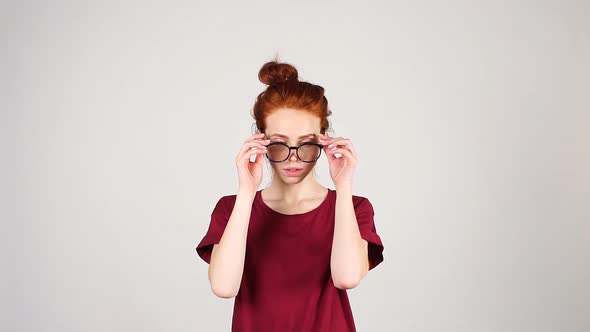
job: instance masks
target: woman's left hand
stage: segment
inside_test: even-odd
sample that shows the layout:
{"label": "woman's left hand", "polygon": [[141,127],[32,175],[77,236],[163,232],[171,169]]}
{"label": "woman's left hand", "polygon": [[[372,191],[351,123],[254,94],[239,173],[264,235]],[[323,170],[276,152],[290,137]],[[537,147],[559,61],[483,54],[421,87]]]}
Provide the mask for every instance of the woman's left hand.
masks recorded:
{"label": "woman's left hand", "polygon": [[[323,149],[326,153],[329,165],[330,174],[336,188],[343,187],[352,187],[352,182],[353,174],[356,168],[357,159],[355,150],[350,139],[339,137],[334,138],[319,133],[319,143],[323,145]],[[342,154],[337,158],[334,154],[336,153]]]}

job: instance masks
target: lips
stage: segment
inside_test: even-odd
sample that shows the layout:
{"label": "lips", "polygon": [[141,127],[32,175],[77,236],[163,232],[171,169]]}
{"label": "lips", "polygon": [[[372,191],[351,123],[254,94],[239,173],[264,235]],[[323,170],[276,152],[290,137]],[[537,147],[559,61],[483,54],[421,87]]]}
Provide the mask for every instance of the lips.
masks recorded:
{"label": "lips", "polygon": [[288,176],[298,176],[302,174],[302,168],[285,168],[284,171]]}

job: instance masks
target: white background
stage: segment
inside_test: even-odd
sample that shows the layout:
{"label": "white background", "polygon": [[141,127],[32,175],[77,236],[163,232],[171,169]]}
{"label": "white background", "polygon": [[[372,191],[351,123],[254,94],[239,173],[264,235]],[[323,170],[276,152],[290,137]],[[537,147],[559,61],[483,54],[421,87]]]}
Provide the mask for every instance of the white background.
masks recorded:
{"label": "white background", "polygon": [[[448,332],[590,332],[590,4],[586,1],[396,1],[370,2],[313,1],[273,2],[121,1],[4,1],[0,7],[1,49],[1,167],[2,272],[1,331],[230,331],[233,300],[217,298],[209,289],[206,263],[197,256],[195,247],[205,233],[214,204],[222,195],[235,194],[238,182],[234,159],[243,141],[253,133],[251,111],[256,95],[266,87],[257,80],[258,69],[276,53],[299,70],[300,79],[324,86],[330,105],[333,134],[352,139],[359,157],[353,193],[368,197],[375,207],[375,224],[385,246],[383,263],[369,273],[358,287],[348,291],[358,331]],[[321,182],[333,189],[324,156],[316,166]],[[270,167],[265,165],[264,187],[268,184]]]}

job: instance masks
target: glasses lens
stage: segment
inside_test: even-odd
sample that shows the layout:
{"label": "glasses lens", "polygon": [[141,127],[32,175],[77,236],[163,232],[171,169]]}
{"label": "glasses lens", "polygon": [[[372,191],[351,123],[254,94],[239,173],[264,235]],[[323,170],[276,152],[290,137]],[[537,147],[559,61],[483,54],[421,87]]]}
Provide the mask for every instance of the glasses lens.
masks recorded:
{"label": "glasses lens", "polygon": [[310,162],[314,161],[319,157],[320,149],[318,146],[311,144],[303,144],[299,149],[299,156],[301,160],[306,162]]}
{"label": "glasses lens", "polygon": [[[289,149],[286,145],[282,144],[269,144],[267,151],[268,158],[272,161],[280,162],[288,159]],[[312,162],[316,160],[321,152],[319,147],[315,145],[311,144],[302,144],[299,149],[299,156],[303,162]]]}
{"label": "glasses lens", "polygon": [[270,160],[275,161],[282,161],[286,159],[288,155],[289,150],[287,146],[282,144],[271,144],[267,146],[267,154]]}

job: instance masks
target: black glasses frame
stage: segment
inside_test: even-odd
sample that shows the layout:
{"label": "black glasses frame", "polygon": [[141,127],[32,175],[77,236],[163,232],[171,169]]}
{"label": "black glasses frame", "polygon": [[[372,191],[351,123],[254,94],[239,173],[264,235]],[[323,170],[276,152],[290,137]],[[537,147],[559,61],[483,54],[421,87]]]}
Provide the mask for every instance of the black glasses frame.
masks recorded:
{"label": "black glasses frame", "polygon": [[[305,142],[301,144],[298,146],[290,146],[287,144],[283,142],[273,142],[265,146],[267,147],[273,145],[282,145],[286,146],[289,150],[287,156],[284,160],[278,161],[272,160],[268,155],[268,151],[265,155],[267,159],[271,162],[278,163],[283,162],[290,158],[291,154],[291,150],[294,149],[296,150],[296,155],[299,160],[303,162],[310,163],[312,163],[318,160],[321,155],[322,150],[324,145],[312,142]],[[320,152],[317,157],[317,158],[311,161],[305,161],[300,158],[299,153],[299,148],[306,145],[314,145],[319,147],[320,148]]]}

